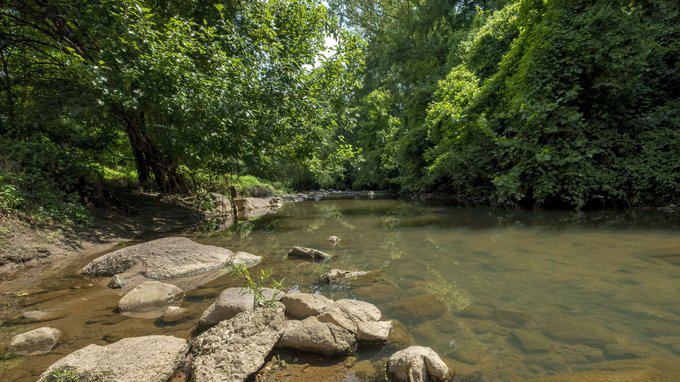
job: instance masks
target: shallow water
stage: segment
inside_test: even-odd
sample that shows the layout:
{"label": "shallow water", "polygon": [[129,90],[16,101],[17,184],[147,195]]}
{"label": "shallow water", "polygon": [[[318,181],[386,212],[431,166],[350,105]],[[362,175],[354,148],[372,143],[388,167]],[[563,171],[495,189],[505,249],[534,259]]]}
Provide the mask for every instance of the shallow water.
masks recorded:
{"label": "shallow water", "polygon": [[[680,228],[672,216],[649,211],[575,214],[570,212],[516,211],[440,206],[393,200],[330,200],[289,204],[277,213],[243,225],[239,234],[196,240],[261,255],[264,259],[258,269],[264,269],[285,280],[286,287],[319,292],[334,298],[357,298],[377,304],[387,319],[397,319],[404,325],[417,344],[432,347],[472,381],[511,381],[582,370],[618,370],[614,360],[637,359],[654,365],[663,376],[680,369]],[[68,275],[90,260],[84,259],[55,281],[46,293],[29,297],[23,310],[63,308],[64,304],[71,315],[49,323],[14,326],[0,329],[0,341],[5,344],[13,334],[44,325],[64,330],[65,342],[51,354],[0,361],[0,380],[32,381],[54,360],[92,342],[101,344],[127,336],[163,333],[189,338],[195,321],[168,326],[153,320],[129,318],[112,312],[120,296],[105,287],[106,279],[89,288],[85,279]],[[197,318],[224,287],[241,284],[235,276],[228,274],[188,293],[183,303]],[[318,282],[319,275],[330,268],[383,271],[378,280],[357,282],[347,286],[327,286]],[[292,245],[312,247],[337,256],[322,265],[287,259],[285,254]],[[333,248],[325,239],[334,234],[343,240]],[[387,354],[378,350],[361,355],[376,359]]]}

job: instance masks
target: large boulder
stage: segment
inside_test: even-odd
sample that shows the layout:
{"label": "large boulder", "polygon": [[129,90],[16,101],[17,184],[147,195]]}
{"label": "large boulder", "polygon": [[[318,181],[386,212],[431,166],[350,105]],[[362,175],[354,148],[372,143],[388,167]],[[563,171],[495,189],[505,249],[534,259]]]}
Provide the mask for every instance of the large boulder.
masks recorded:
{"label": "large boulder", "polygon": [[288,252],[288,258],[295,258],[312,261],[324,261],[329,259],[333,256],[326,253],[315,249],[303,247],[295,246]]}
{"label": "large boulder", "polygon": [[413,346],[395,353],[389,358],[387,369],[389,377],[396,382],[414,382],[437,381],[443,381],[448,373],[448,367],[441,359],[431,348],[418,346]]}
{"label": "large boulder", "polygon": [[285,325],[285,317],[281,305],[274,308],[264,308],[245,311],[228,320],[223,321],[194,339],[192,346],[193,359],[191,365],[191,370],[194,382],[212,382],[243,381],[262,367],[266,357],[270,352],[281,336]]}
{"label": "large boulder", "polygon": [[170,336],[153,335],[150,336],[127,338],[106,346],[91,344],[72,353],[61,359],[48,368],[40,377],[39,382],[45,382],[52,381],[51,374],[59,370],[68,369],[80,376],[80,381],[116,382],[165,382],[172,377],[176,370],[183,365],[188,348],[188,344],[186,340]]}
{"label": "large boulder", "polygon": [[219,296],[213,304],[208,307],[199,320],[199,326],[206,327],[214,325],[224,320],[229,319],[242,312],[254,309],[255,301],[255,296],[249,289],[240,287],[226,288]]}
{"label": "large boulder", "polygon": [[284,332],[277,344],[277,347],[288,348],[296,350],[329,355],[344,354],[349,353],[356,349],[356,339],[354,335],[348,331],[332,323],[325,323],[321,322],[315,317],[309,317],[301,321],[288,321]]}
{"label": "large boulder", "polygon": [[121,278],[121,283],[140,275],[148,279],[160,280],[194,275],[214,270],[236,265],[251,267],[258,264],[261,258],[257,256],[243,252],[233,252],[224,248],[200,244],[183,237],[168,237],[124,248],[99,257],[91,262],[81,269],[82,274],[93,276],[113,276],[117,274],[124,274]]}
{"label": "large boulder", "polygon": [[45,327],[41,327],[25,333],[19,334],[13,337],[9,349],[11,353],[22,355],[31,355],[44,354],[50,352],[57,343],[62,334],[60,330],[53,328]]}
{"label": "large boulder", "polygon": [[288,316],[299,319],[303,319],[312,316],[316,316],[320,314],[329,306],[333,304],[333,301],[319,294],[299,293],[288,293],[281,298],[281,301],[284,305]]}
{"label": "large boulder", "polygon": [[118,306],[121,311],[126,312],[139,313],[164,307],[179,299],[183,296],[183,291],[176,286],[156,281],[147,281],[138,286],[123,296],[119,302]]}

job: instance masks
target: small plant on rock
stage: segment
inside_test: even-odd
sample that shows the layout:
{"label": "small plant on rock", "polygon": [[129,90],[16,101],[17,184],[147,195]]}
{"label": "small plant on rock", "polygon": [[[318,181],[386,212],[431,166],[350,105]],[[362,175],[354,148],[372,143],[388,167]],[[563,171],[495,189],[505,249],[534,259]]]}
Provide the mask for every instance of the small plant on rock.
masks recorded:
{"label": "small plant on rock", "polygon": [[64,368],[53,371],[47,378],[47,382],[77,382],[81,381],[82,376],[74,370],[69,368]]}
{"label": "small plant on rock", "polygon": [[[250,275],[249,270],[245,266],[239,265],[234,268],[234,271],[247,282],[245,288],[252,292],[255,297],[255,304],[267,307],[273,307],[277,301],[277,292],[282,291],[283,289],[283,284],[284,279],[278,280],[273,279],[271,274],[264,270],[260,270],[259,278],[254,278]],[[264,292],[265,288],[270,288],[276,291],[271,297],[267,296]]]}

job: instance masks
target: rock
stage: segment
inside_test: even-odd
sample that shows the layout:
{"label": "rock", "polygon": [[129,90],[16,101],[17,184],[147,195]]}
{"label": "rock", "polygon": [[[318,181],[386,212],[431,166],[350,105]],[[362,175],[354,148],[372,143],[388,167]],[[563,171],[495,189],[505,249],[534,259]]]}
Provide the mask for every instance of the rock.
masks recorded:
{"label": "rock", "polygon": [[243,252],[233,252],[224,248],[200,244],[183,237],[168,237],[124,248],[101,256],[91,262],[79,271],[83,274],[91,276],[112,276],[125,273],[123,280],[130,279],[139,274],[148,279],[159,280],[194,275],[235,265],[241,265],[251,267],[258,264],[261,258],[257,256]]}
{"label": "rock", "polygon": [[346,283],[355,279],[358,277],[364,276],[370,273],[367,271],[349,271],[337,269],[333,269],[321,275],[321,281],[326,283],[333,284],[337,284]]}
{"label": "rock", "polygon": [[175,301],[183,296],[183,291],[176,286],[156,281],[147,281],[133,289],[121,298],[118,305],[119,309],[124,312],[131,312],[136,313],[156,309],[167,305]]}
{"label": "rock", "polygon": [[338,236],[332,235],[327,238],[327,240],[331,245],[336,246],[341,240]]}
{"label": "rock", "polygon": [[517,329],[512,331],[512,340],[514,344],[529,353],[545,353],[551,350],[551,341],[538,332],[530,330]]}
{"label": "rock", "polygon": [[192,343],[192,353],[193,357],[191,368],[194,382],[208,382],[243,381],[262,367],[268,354],[279,340],[285,327],[285,320],[283,309],[280,305],[274,308],[263,308],[241,312],[231,319],[223,321],[194,339]]}
{"label": "rock", "polygon": [[391,315],[400,319],[409,324],[417,323],[437,318],[445,313],[446,309],[440,301],[435,296],[425,294],[422,295],[404,298],[386,306],[391,311]]}
{"label": "rock", "polygon": [[555,320],[550,322],[549,326],[544,329],[544,333],[551,338],[569,344],[583,344],[591,346],[600,347],[617,342],[615,338],[609,334],[609,330],[598,324],[585,322],[561,319],[562,320]]}
{"label": "rock", "polygon": [[457,360],[470,365],[475,365],[479,363],[489,352],[482,345],[479,341],[472,340],[468,340],[458,344],[457,348],[446,354],[449,356]]}
{"label": "rock", "polygon": [[382,315],[379,309],[372,304],[357,300],[343,299],[335,302],[325,307],[321,313],[316,317],[322,322],[328,322],[333,323],[353,333],[357,333],[357,326],[359,323],[376,321],[380,320]]}
{"label": "rock", "polygon": [[482,306],[470,305],[466,307],[461,311],[456,314],[461,317],[470,318],[480,320],[485,320],[491,318],[492,310]]}
{"label": "rock", "polygon": [[206,309],[199,320],[199,325],[203,327],[213,326],[221,321],[229,319],[242,312],[254,309],[255,301],[254,294],[246,288],[238,287],[226,288],[218,297],[215,302]]}
{"label": "rock", "polygon": [[491,314],[491,319],[495,321],[499,324],[506,327],[513,328],[521,328],[525,327],[529,324],[530,320],[529,316],[525,313],[516,311],[501,309],[495,309]]}
{"label": "rock", "polygon": [[286,294],[284,292],[276,289],[268,288],[262,288],[262,293],[264,298],[268,300],[281,301],[282,297]]}
{"label": "rock", "polygon": [[183,320],[187,315],[188,311],[187,309],[175,306],[168,306],[161,317],[161,321],[168,323],[174,323]]}
{"label": "rock", "polygon": [[58,311],[45,311],[36,310],[32,311],[26,311],[21,314],[20,319],[28,323],[34,323],[50,321],[60,319],[68,316],[68,312]]}
{"label": "rock", "polygon": [[285,305],[286,313],[289,316],[294,318],[303,319],[312,316],[317,316],[329,305],[333,303],[333,301],[319,294],[299,293],[288,293],[281,298],[281,302]]}
{"label": "rock", "polygon": [[416,344],[416,342],[409,331],[397,320],[392,320],[392,328],[386,343],[390,344],[393,348],[402,349]]}
{"label": "rock", "polygon": [[60,330],[47,327],[41,327],[13,337],[9,347],[10,352],[14,354],[25,355],[35,355],[48,353],[54,348],[62,334]]}
{"label": "rock", "polygon": [[358,341],[363,342],[385,342],[388,340],[392,327],[392,321],[376,321],[372,322],[363,322],[358,324],[356,334]]}
{"label": "rock", "polygon": [[39,382],[49,382],[53,380],[50,376],[53,372],[67,368],[77,373],[80,377],[79,381],[153,382],[166,382],[184,362],[188,347],[186,340],[170,336],[153,335],[150,336],[127,338],[106,346],[91,344],[72,353],[61,359],[48,368],[40,377]]}
{"label": "rock", "polygon": [[312,261],[324,261],[330,259],[332,256],[326,253],[310,248],[294,246],[288,253],[288,258],[297,258]]}
{"label": "rock", "polygon": [[119,275],[114,275],[108,284],[108,287],[114,289],[122,288],[126,283],[126,281],[122,279]]}
{"label": "rock", "polygon": [[649,356],[649,352],[647,348],[630,344],[622,344],[617,343],[613,344],[609,344],[604,347],[603,351],[605,358],[609,360],[626,359],[632,359],[645,358]]}
{"label": "rock", "polygon": [[288,321],[287,326],[276,347],[296,349],[294,350],[330,355],[343,354],[351,352],[356,349],[356,339],[352,333],[332,323],[325,323],[321,322],[315,317],[309,317],[301,321]]}
{"label": "rock", "polygon": [[397,352],[389,358],[387,370],[389,377],[396,382],[423,382],[432,380],[435,381],[443,381],[448,373],[448,368],[438,355],[431,349],[427,347],[416,346],[412,346],[408,348]]}

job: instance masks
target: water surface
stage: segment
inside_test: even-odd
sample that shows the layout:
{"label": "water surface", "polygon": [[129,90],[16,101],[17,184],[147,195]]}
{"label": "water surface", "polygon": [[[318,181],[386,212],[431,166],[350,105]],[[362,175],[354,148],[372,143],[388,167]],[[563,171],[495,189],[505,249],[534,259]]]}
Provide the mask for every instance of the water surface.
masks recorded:
{"label": "water surface", "polygon": [[[322,293],[333,298],[357,298],[377,304],[387,319],[399,319],[417,344],[431,347],[474,381],[511,381],[582,370],[611,370],[619,360],[633,359],[674,370],[680,366],[680,228],[672,216],[648,211],[575,213],[571,212],[516,211],[431,205],[395,200],[330,200],[286,205],[280,212],[243,225],[239,234],[197,239],[201,242],[263,255],[263,263],[254,270],[264,269],[285,280],[285,287]],[[90,259],[84,259],[59,278],[52,289],[27,301],[24,310],[66,307],[72,312],[67,318],[46,323],[0,329],[0,340],[7,341],[11,334],[46,325],[65,331],[65,341],[53,354],[8,361],[22,363],[4,371],[5,381],[33,381],[51,362],[72,351],[93,342],[102,344],[127,336],[164,333],[189,338],[195,321],[170,326],[153,320],[129,318],[113,312],[119,296],[100,282],[89,288],[86,280],[71,274]],[[234,275],[226,275],[188,293],[182,305],[192,310],[196,319],[224,287],[241,284]],[[318,281],[320,274],[332,268],[382,271],[378,279],[341,286],[327,286]],[[313,247],[337,256],[322,265],[286,258],[286,251],[293,245]],[[378,349],[361,356],[378,359],[389,354]],[[335,248],[326,240],[330,234],[343,239]]]}

